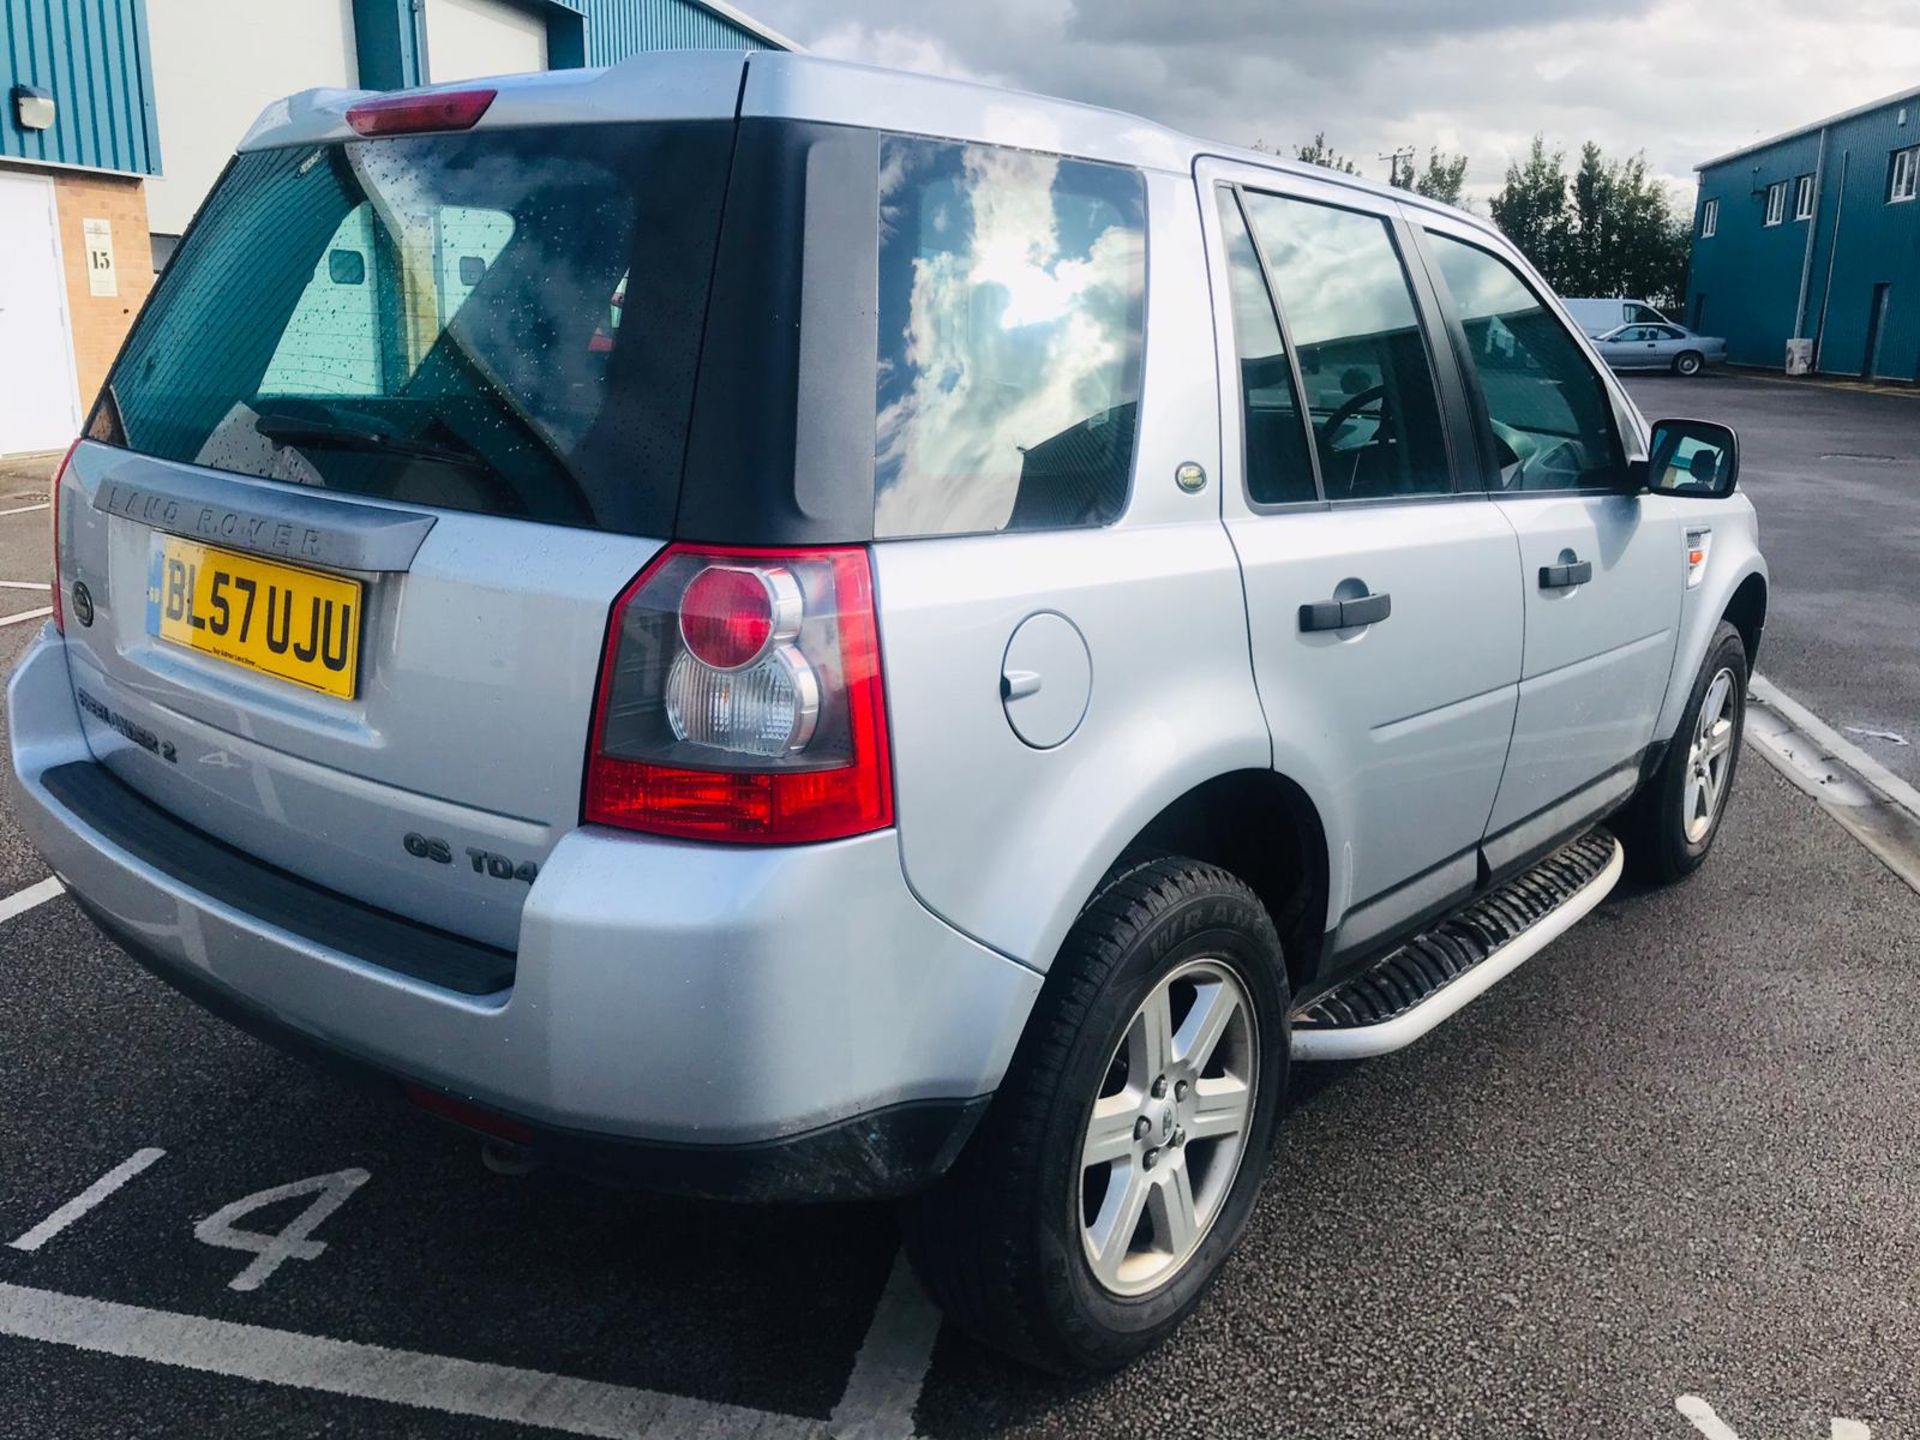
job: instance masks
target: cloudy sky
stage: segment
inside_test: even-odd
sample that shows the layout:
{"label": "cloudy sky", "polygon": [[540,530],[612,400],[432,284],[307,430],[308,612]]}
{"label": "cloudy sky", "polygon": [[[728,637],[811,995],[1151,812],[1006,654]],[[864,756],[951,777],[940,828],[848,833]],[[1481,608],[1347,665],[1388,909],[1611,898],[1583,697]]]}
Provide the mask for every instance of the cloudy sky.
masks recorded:
{"label": "cloudy sky", "polygon": [[1436,145],[1470,155],[1469,196],[1496,190],[1508,163],[1538,130],[1573,154],[1586,138],[1621,153],[1637,150],[1690,201],[1694,164],[1740,145],[1920,82],[1920,0],[937,0],[742,0],[743,8],[822,53],[980,79],[1126,109],[1220,140],[1290,147],[1325,129],[1330,143],[1378,179],[1388,167],[1375,157],[1396,147]]}

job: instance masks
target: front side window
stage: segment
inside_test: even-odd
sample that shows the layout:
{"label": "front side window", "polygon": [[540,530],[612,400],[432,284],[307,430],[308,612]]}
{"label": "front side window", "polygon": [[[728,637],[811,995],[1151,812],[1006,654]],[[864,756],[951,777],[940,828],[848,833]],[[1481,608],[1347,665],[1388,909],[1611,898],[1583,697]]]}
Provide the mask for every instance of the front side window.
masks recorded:
{"label": "front side window", "polygon": [[1717,232],[1719,202],[1717,198],[1707,200],[1702,207],[1701,238],[1712,238]]}
{"label": "front side window", "polygon": [[[1479,378],[1494,439],[1501,490],[1515,492],[1616,488],[1625,481],[1625,465],[1604,383],[1575,342],[1510,265],[1486,250],[1429,230],[1429,244],[1466,339],[1471,362]],[[1633,338],[1652,338],[1644,327],[1627,333]]]}
{"label": "front side window", "polygon": [[1222,232],[1224,236],[1242,400],[1245,475],[1249,500],[1264,505],[1318,500],[1305,426],[1300,413],[1291,366],[1259,260],[1233,191],[1222,188],[1218,193]]}
{"label": "front side window", "polygon": [[1776,226],[1784,221],[1787,183],[1782,181],[1772,183],[1767,187],[1765,221],[1765,226]]}
{"label": "front side window", "polygon": [[1920,147],[1910,147],[1893,153],[1890,164],[1889,203],[1913,200],[1920,191]]}
{"label": "front side window", "polygon": [[1800,176],[1795,183],[1795,204],[1794,215],[1796,220],[1810,219],[1813,214],[1814,179],[1811,174]]}
{"label": "front side window", "polygon": [[1248,217],[1278,293],[1279,306],[1300,367],[1327,500],[1389,499],[1452,490],[1447,450],[1426,343],[1407,276],[1388,223],[1379,217],[1327,205],[1246,191]]}
{"label": "front side window", "polygon": [[906,536],[1106,524],[1124,509],[1131,470],[1141,374],[1145,269],[1145,193],[1142,175],[1132,169],[1010,149],[888,134],[880,150],[878,404],[874,527],[878,536]]}

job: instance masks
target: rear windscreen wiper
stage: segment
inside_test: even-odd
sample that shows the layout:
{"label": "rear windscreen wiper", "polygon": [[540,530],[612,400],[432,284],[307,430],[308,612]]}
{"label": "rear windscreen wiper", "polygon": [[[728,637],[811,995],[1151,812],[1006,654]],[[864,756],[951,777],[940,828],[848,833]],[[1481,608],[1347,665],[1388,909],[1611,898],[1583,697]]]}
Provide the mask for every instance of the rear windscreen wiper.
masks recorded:
{"label": "rear windscreen wiper", "polygon": [[405,456],[468,469],[486,471],[492,468],[482,457],[425,441],[393,436],[378,430],[337,425],[321,421],[263,414],[255,417],[254,428],[257,433],[277,445],[317,445]]}

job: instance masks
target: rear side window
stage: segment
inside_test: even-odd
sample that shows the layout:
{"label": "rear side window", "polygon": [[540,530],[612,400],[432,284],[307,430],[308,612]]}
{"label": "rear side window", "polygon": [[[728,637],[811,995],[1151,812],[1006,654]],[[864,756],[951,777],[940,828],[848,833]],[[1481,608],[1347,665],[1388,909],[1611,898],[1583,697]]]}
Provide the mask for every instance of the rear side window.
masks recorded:
{"label": "rear side window", "polygon": [[[1605,385],[1574,340],[1507,262],[1470,244],[1430,231],[1427,240],[1467,339],[1470,360],[1478,375],[1493,433],[1502,490],[1519,491],[1615,488],[1625,480],[1625,466]],[[1634,342],[1661,338],[1653,327],[1636,327],[1621,337]]]}
{"label": "rear side window", "polygon": [[1003,148],[886,134],[880,142],[875,534],[884,537],[1099,525],[1115,520],[1126,505],[1140,389],[1145,268],[1144,179],[1131,169]]}
{"label": "rear side window", "polygon": [[723,122],[473,131],[254,152],[238,156],[170,267],[116,367],[95,435],[151,455],[299,485],[494,515],[660,536],[672,531],[733,126]]}
{"label": "rear side window", "polygon": [[1278,292],[1279,306],[1300,365],[1328,501],[1393,498],[1451,491],[1452,483],[1434,379],[1408,279],[1388,223],[1379,217],[1321,204],[1246,191],[1247,213]]}

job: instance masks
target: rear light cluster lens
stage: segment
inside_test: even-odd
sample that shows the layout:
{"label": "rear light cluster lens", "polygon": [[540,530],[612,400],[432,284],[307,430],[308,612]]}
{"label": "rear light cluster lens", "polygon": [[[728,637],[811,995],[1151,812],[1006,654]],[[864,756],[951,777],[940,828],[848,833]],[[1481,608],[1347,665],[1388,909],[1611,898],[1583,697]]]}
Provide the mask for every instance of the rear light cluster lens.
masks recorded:
{"label": "rear light cluster lens", "polygon": [[61,493],[64,479],[81,439],[76,439],[71,444],[54,474],[50,496],[50,509],[52,532],[53,573],[50,589],[51,623],[59,633],[64,634],[64,603],[61,558]]}
{"label": "rear light cluster lens", "polygon": [[586,821],[682,837],[768,843],[819,841],[862,833],[892,824],[891,778],[870,565],[865,549],[735,550],[672,547],[644,571],[615,604],[599,686],[583,810]]}
{"label": "rear light cluster lens", "polygon": [[719,671],[737,670],[760,659],[774,642],[789,642],[796,638],[804,607],[797,583],[785,566],[710,565],[694,577],[681,601],[679,619],[681,636],[692,659]]}

